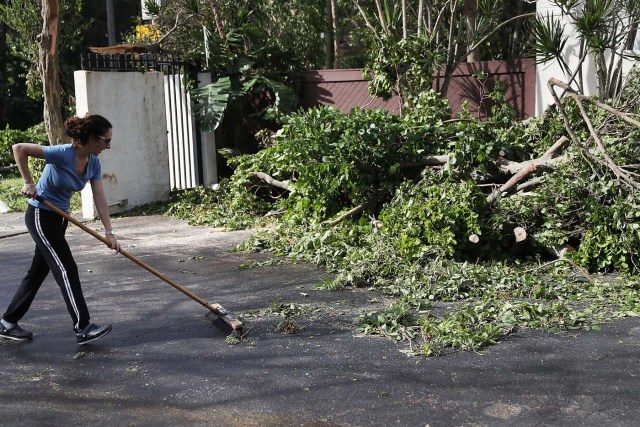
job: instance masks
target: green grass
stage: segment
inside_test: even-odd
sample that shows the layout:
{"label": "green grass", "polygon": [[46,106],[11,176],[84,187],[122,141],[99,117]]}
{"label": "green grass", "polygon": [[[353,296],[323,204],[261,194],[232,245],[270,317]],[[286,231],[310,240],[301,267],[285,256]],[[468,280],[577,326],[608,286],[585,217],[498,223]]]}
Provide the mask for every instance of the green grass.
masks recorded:
{"label": "green grass", "polygon": [[[20,193],[23,183],[22,177],[8,177],[2,176],[0,179],[0,200],[7,204],[13,212],[26,212],[27,204],[25,198]],[[74,193],[71,200],[71,211],[77,211],[81,209],[81,198],[80,193]]]}
{"label": "green grass", "polygon": [[23,183],[22,177],[0,177],[0,200],[7,204],[12,211],[23,212],[26,210],[26,199],[19,193]]}

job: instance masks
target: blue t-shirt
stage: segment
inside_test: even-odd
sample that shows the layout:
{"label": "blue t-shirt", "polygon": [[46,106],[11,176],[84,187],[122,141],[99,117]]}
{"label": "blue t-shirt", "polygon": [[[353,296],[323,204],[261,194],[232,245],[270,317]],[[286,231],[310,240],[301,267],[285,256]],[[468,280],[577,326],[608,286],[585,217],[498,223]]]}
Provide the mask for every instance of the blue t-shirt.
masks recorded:
{"label": "blue t-shirt", "polygon": [[[98,157],[92,154],[90,155],[85,174],[81,176],[76,171],[76,151],[71,144],[63,144],[65,145],[43,146],[44,156],[46,163],[43,173],[36,186],[38,194],[55,206],[64,211],[69,211],[70,207],[70,200],[73,192],[77,191],[81,191],[89,180],[101,180],[101,165]],[[36,199],[29,199],[29,203],[37,208],[47,209],[46,205],[40,204]]]}

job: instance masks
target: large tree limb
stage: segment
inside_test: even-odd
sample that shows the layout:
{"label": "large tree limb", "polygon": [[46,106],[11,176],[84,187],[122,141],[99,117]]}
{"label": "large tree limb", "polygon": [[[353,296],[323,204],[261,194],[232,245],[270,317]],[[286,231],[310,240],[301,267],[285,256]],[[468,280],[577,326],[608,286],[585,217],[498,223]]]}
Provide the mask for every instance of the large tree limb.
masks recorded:
{"label": "large tree limb", "polygon": [[[552,159],[555,159],[562,148],[569,140],[566,136],[562,136],[546,151],[540,159],[522,162],[514,162],[504,159],[498,159],[496,162],[503,173],[514,174],[532,163],[542,167],[546,166],[551,167],[558,161]],[[448,155],[440,155],[436,156],[425,157],[413,162],[405,162],[400,165],[401,168],[407,168],[427,166],[441,166],[447,164],[450,158]]]}
{"label": "large tree limb", "polygon": [[291,190],[287,183],[282,181],[277,180],[265,173],[261,172],[253,172],[249,175],[258,178],[270,185],[287,191],[291,191]]}
{"label": "large tree limb", "polygon": [[562,162],[557,157],[561,149],[569,140],[566,136],[562,136],[538,159],[521,162],[514,162],[500,157],[496,162],[501,172],[508,174],[516,174],[520,171],[532,165],[543,169],[548,168],[553,168],[556,164]]}

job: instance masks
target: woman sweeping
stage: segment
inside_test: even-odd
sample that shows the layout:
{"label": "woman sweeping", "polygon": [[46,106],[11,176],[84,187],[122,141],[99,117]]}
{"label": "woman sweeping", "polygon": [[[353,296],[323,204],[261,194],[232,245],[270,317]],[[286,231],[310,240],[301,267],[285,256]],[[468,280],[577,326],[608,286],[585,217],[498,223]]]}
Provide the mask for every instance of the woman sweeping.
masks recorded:
{"label": "woman sweeping", "polygon": [[[113,232],[110,220],[107,201],[103,190],[101,166],[98,156],[104,149],[109,149],[112,135],[112,124],[100,115],[88,115],[82,118],[76,116],[64,122],[66,134],[73,139],[71,144],[48,146],[26,143],[14,144],[12,148],[16,163],[24,181],[21,193],[29,198],[25,221],[28,230],[36,245],[32,264],[0,321],[0,337],[15,340],[31,340],[33,334],[17,325],[27,312],[46,276],[51,272],[60,288],[72,321],[78,345],[83,345],[102,337],[111,331],[112,325],[99,326],[90,322],[90,317],[82,291],[78,269],[64,235],[69,222],[34,199],[37,194],[62,210],[69,212],[72,193],[83,189],[86,183],[90,182],[95,204],[111,249],[120,252],[120,246]],[[28,157],[44,158],[47,164],[36,186],[33,181],[28,165]]]}

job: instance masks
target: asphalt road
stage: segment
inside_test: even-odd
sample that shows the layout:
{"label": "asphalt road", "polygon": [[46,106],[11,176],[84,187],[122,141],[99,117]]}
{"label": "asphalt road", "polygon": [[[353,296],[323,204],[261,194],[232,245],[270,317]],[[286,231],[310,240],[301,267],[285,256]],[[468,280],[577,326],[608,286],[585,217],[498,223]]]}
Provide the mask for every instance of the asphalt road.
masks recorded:
{"label": "asphalt road", "polygon": [[[227,342],[229,331],[209,320],[206,309],[122,256],[116,256],[90,236],[73,226],[68,233],[80,271],[93,322],[113,324],[113,333],[92,345],[78,348],[58,286],[49,277],[20,325],[34,331],[34,340],[24,344],[0,339],[0,425],[191,426],[195,425],[244,426],[633,426],[640,424],[640,320],[626,319],[603,326],[602,331],[581,331],[556,335],[524,330],[479,353],[463,352],[428,359],[405,356],[403,346],[385,338],[356,336],[351,320],[361,312],[384,302],[384,297],[366,290],[314,291],[326,273],[309,265],[273,262],[268,255],[231,252],[249,233],[191,227],[180,221],[155,216],[114,219],[114,226],[125,248],[209,302],[217,302],[246,319],[243,342],[233,345]],[[23,227],[21,214],[4,214],[0,218],[0,305],[4,311],[30,260],[34,245]],[[262,315],[274,304],[303,304],[309,312],[294,319],[302,331],[285,336],[277,331],[278,315]]]}

